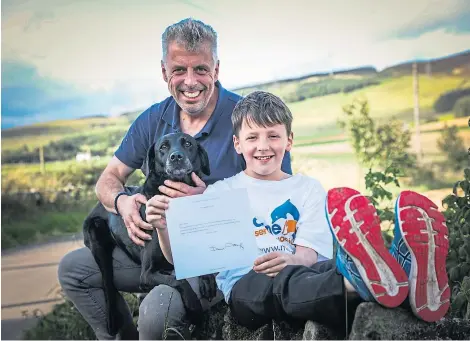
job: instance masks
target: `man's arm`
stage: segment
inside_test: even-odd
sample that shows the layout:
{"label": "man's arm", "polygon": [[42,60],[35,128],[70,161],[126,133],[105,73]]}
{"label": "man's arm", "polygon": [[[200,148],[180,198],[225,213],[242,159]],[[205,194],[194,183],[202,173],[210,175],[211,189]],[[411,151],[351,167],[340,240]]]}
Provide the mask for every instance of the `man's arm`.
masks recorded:
{"label": "man's arm", "polygon": [[[113,156],[98,180],[95,189],[98,199],[108,211],[117,214],[114,205],[114,201],[118,193],[124,190],[124,185],[130,175],[135,170],[120,161],[117,157]],[[131,196],[121,195],[118,199],[116,203],[119,213],[122,217],[127,228],[129,236],[134,243],[138,245],[145,246],[144,240],[148,240],[152,238],[141,229],[152,230],[152,226],[141,219],[139,211],[141,205],[147,202],[146,198],[141,194],[136,194]]]}
{"label": "man's arm", "polygon": [[129,177],[135,170],[121,162],[115,155],[108,164],[96,183],[95,192],[99,200],[108,211],[117,214],[117,213],[114,207],[114,199],[118,193],[124,190],[124,185]]}

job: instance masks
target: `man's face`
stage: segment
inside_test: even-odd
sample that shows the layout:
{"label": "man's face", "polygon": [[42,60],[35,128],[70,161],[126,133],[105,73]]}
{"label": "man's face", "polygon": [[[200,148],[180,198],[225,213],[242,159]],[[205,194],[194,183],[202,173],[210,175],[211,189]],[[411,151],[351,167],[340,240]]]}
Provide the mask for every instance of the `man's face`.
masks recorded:
{"label": "man's face", "polygon": [[198,51],[192,52],[187,51],[184,46],[175,42],[170,42],[168,48],[166,60],[161,63],[163,79],[167,82],[169,91],[182,110],[191,115],[198,115],[202,114],[208,105],[214,93],[215,84],[218,79],[219,63],[214,63],[210,42],[201,44]]}

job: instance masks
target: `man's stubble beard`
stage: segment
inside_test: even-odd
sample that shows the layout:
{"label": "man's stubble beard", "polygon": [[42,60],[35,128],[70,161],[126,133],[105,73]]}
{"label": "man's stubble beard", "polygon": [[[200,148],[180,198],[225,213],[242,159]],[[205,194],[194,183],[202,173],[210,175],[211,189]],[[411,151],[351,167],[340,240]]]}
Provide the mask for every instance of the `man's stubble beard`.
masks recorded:
{"label": "man's stubble beard", "polygon": [[[179,103],[178,96],[180,91],[178,90],[176,86],[175,87],[175,92],[174,96],[172,93],[171,86],[171,81],[174,76],[175,75],[169,75],[167,83],[167,87],[169,92],[173,97],[181,109],[186,113],[191,116],[196,117],[200,115],[207,107],[208,106],[215,91],[215,82],[213,82],[213,84],[212,93],[200,103],[201,107],[196,110],[197,111],[192,110],[188,110],[186,105],[183,105],[183,103]],[[204,86],[205,90],[201,90],[204,92],[208,91],[208,88]],[[209,74],[213,81],[214,79],[213,74]]]}

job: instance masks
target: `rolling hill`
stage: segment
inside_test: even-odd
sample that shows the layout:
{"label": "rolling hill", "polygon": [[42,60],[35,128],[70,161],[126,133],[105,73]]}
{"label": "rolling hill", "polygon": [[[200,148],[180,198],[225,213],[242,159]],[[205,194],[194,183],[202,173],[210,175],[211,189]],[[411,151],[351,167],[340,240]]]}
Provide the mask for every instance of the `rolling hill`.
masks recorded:
{"label": "rolling hill", "polygon": [[[418,66],[418,71],[421,73],[428,73],[428,71],[432,74],[444,74],[453,75],[470,76],[470,50],[469,50],[441,58],[419,61],[417,62]],[[398,76],[408,74],[411,72],[412,62],[405,62],[386,68],[379,73],[384,76]]]}
{"label": "rolling hill", "polygon": [[[288,103],[294,117],[294,129],[297,143],[305,143],[309,141],[328,141],[341,133],[337,125],[337,120],[341,117],[342,106],[349,103],[355,98],[367,98],[370,104],[372,116],[380,120],[395,116],[408,122],[412,121],[413,103],[412,79],[410,75],[411,63],[407,62],[396,65],[378,72],[374,68],[368,67],[336,71],[333,75],[324,73],[314,73],[298,78],[288,79],[236,89],[234,90],[243,95],[255,89],[270,91],[284,98],[300,91],[318,89],[321,85],[327,92],[333,90],[337,92],[328,94],[314,93],[314,97]],[[65,138],[82,134],[96,134],[105,135],[117,129],[125,130],[141,111],[125,113],[117,117],[91,117],[80,119],[55,121],[2,130],[2,151],[27,147],[32,148]],[[423,121],[432,121],[438,118],[431,107],[442,93],[453,89],[470,87],[470,77],[466,76],[466,71],[470,66],[470,50],[431,61],[432,67],[431,76],[421,73],[420,78],[420,97],[421,117]],[[359,82],[370,82],[361,87],[346,92],[344,87],[353,84],[362,84]]]}
{"label": "rolling hill", "polygon": [[[393,65],[378,72],[374,67],[365,67],[349,69],[337,70],[331,73],[313,73],[301,77],[285,79],[263,83],[255,84],[234,89],[233,91],[244,93],[253,89],[266,90],[278,87],[286,86],[292,83],[302,83],[309,79],[316,78],[316,79],[335,76],[342,78],[350,76],[369,77],[396,77],[411,74],[413,61],[409,61]],[[470,49],[469,50],[435,59],[423,60],[418,61],[418,70],[420,74],[424,74],[428,72],[427,65],[431,65],[431,74],[438,74],[455,75],[470,76]]]}

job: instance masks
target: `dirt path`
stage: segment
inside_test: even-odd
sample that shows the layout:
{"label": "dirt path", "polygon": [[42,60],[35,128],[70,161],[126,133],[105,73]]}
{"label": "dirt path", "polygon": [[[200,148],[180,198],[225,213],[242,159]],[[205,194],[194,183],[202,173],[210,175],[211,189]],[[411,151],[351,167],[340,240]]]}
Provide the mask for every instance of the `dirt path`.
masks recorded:
{"label": "dirt path", "polygon": [[1,334],[1,339],[21,339],[24,331],[33,326],[37,320],[34,316],[35,311],[40,314],[46,314],[50,312],[55,304],[63,300],[60,292],[60,288],[57,278],[57,270],[60,259],[68,252],[83,246],[82,235],[77,235],[62,240],[34,246],[17,248],[12,250],[2,251],[1,277],[2,281],[1,298],[1,311],[2,315]]}

